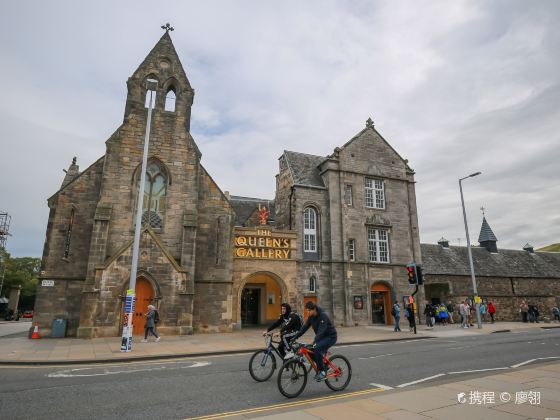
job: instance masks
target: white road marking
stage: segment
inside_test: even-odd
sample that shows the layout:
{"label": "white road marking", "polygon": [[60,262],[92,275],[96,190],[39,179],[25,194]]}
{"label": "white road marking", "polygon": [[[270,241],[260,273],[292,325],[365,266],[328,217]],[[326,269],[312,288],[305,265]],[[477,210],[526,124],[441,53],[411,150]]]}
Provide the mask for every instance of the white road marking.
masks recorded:
{"label": "white road marking", "polygon": [[390,390],[394,389],[393,387],[386,385],[375,383],[370,383],[369,385],[386,390]]}
{"label": "white road marking", "polygon": [[[47,377],[52,378],[84,377],[102,376],[119,374],[124,373],[130,373],[169,369],[165,366],[153,367],[147,366],[143,368],[119,370],[113,371],[108,368],[104,368],[103,372],[99,373],[73,373],[76,372],[81,372],[100,368],[95,366],[92,367],[69,369],[59,371],[48,374]],[[179,368],[180,369],[200,367],[211,365],[211,362],[175,362],[167,363],[163,362],[161,363],[153,363],[164,365],[187,363],[193,363],[187,366],[174,367],[175,369]]]}
{"label": "white road marking", "polygon": [[407,386],[412,385],[430,380],[438,377],[445,376],[444,372],[443,374],[439,374],[428,377],[414,381],[402,384],[397,386],[397,388],[402,388]]}
{"label": "white road marking", "polygon": [[379,355],[368,357],[364,357],[358,358],[361,360],[373,359],[376,358],[381,357],[394,355],[392,354],[381,354],[383,355]]}
{"label": "white road marking", "polygon": [[510,366],[513,368],[517,368],[524,365],[531,363],[538,360],[539,360],[560,359],[560,356],[553,356],[549,357],[544,357],[532,359],[530,359],[526,361]]}
{"label": "white road marking", "polygon": [[448,372],[448,374],[459,374],[466,373],[481,372],[488,371],[501,370],[508,369],[511,367],[500,367],[496,368],[478,369],[473,370],[457,371],[452,372]]}

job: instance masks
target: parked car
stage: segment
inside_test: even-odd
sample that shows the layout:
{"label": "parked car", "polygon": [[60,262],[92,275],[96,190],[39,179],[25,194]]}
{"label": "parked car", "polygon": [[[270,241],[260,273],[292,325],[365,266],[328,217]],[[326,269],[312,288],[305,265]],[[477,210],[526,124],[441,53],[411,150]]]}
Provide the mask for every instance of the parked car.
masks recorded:
{"label": "parked car", "polygon": [[33,318],[33,312],[34,314],[33,310],[25,310],[22,315],[23,318]]}

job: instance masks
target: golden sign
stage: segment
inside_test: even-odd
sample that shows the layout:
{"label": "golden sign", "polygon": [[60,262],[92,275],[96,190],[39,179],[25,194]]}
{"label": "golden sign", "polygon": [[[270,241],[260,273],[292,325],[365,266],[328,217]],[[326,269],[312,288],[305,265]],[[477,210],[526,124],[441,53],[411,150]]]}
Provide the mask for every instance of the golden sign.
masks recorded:
{"label": "golden sign", "polygon": [[272,237],[272,232],[268,229],[257,229],[257,235],[235,235],[235,257],[242,258],[271,259],[290,259],[290,239],[284,238]]}

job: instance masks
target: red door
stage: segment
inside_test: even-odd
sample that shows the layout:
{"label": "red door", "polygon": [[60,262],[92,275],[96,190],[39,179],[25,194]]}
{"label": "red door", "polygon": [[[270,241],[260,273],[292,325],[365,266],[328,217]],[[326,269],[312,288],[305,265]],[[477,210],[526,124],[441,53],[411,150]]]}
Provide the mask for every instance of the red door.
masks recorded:
{"label": "red door", "polygon": [[144,334],[145,319],[145,315],[149,304],[153,304],[153,290],[150,284],[147,280],[143,278],[138,278],[136,285],[136,301],[133,319],[133,334]]}

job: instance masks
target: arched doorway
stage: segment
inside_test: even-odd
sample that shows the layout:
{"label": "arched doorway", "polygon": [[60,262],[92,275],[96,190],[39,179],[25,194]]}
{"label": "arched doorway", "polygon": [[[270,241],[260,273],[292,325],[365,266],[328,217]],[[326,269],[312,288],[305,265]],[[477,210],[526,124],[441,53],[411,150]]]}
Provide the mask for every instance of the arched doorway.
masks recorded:
{"label": "arched doorway", "polygon": [[144,334],[145,319],[145,315],[147,312],[147,308],[149,304],[153,304],[154,298],[154,291],[149,281],[142,277],[137,279],[136,286],[136,302],[133,317],[133,334]]}
{"label": "arched doorway", "polygon": [[374,324],[381,324],[388,325],[392,324],[392,318],[390,312],[391,305],[390,296],[390,287],[383,283],[374,283],[371,288],[371,300],[372,322]]}
{"label": "arched doorway", "polygon": [[249,327],[269,324],[278,318],[281,311],[281,305],[285,291],[285,287],[282,281],[273,274],[265,272],[261,272],[250,275],[240,289],[239,300],[239,319],[241,322],[241,327]]}

